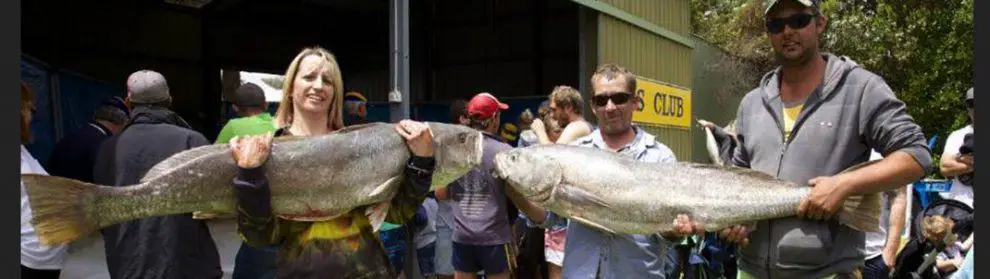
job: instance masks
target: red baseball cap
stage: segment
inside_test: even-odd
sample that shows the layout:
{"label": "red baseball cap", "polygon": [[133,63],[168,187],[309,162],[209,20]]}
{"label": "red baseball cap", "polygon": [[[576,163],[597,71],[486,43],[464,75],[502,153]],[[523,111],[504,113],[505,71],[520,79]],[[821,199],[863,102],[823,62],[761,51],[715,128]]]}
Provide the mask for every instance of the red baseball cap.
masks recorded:
{"label": "red baseball cap", "polygon": [[467,106],[468,115],[487,119],[495,116],[496,112],[501,110],[505,110],[509,108],[509,106],[501,102],[494,96],[488,93],[479,93],[470,100]]}

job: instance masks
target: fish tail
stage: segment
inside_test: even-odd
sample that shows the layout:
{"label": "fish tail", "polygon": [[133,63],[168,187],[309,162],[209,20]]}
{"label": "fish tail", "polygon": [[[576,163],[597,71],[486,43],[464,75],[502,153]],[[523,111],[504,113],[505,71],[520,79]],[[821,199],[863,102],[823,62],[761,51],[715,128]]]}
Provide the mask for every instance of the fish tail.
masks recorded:
{"label": "fish tail", "polygon": [[880,193],[876,193],[868,195],[851,197],[846,200],[843,206],[841,214],[839,216],[839,221],[854,229],[865,232],[880,232],[880,222],[882,211],[882,202]]}
{"label": "fish tail", "polygon": [[96,214],[90,210],[91,205],[96,198],[101,195],[102,186],[61,177],[31,174],[24,174],[22,178],[24,189],[28,197],[32,213],[31,222],[41,243],[47,245],[55,245],[71,242],[98,230],[100,221],[95,218]]}

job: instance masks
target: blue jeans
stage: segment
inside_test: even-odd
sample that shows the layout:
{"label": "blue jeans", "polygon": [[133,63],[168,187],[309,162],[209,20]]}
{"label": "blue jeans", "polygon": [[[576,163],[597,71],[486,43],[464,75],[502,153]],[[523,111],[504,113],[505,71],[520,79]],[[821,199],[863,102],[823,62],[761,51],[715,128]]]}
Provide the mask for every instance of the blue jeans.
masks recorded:
{"label": "blue jeans", "polygon": [[243,242],[239,250],[236,255],[235,260],[235,264],[232,276],[232,279],[273,279],[275,276],[276,262],[276,255],[277,247],[272,247],[264,249],[255,248]]}

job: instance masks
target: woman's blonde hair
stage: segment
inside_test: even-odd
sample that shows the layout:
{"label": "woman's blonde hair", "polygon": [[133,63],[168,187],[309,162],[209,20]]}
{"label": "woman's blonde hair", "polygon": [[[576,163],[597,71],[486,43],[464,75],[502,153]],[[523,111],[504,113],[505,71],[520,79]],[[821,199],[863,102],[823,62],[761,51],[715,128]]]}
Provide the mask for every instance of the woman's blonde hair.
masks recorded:
{"label": "woman's blonde hair", "polygon": [[[21,107],[21,114],[26,107],[33,102],[34,95],[32,90],[22,81],[20,85]],[[30,130],[30,124],[24,119],[22,113],[21,115],[20,131],[21,133],[21,143],[25,144],[29,142],[31,137]]]}
{"label": "woman's blonde hair", "polygon": [[315,55],[324,59],[329,65],[332,87],[333,100],[329,110],[328,122],[329,130],[334,131],[343,128],[343,85],[341,71],[334,55],[322,47],[317,46],[303,49],[292,61],[288,67],[285,74],[283,84],[283,95],[276,114],[275,122],[277,128],[283,128],[291,125],[294,115],[293,97],[294,83],[302,60],[311,55]]}

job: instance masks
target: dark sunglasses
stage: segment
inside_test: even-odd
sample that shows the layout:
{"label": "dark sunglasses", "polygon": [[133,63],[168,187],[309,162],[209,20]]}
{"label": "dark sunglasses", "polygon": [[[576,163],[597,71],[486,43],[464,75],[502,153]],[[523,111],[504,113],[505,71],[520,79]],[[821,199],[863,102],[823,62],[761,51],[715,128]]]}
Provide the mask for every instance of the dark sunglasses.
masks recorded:
{"label": "dark sunglasses", "polygon": [[768,31],[773,34],[778,34],[784,30],[785,25],[790,27],[792,29],[802,29],[809,25],[812,20],[818,15],[815,14],[799,13],[789,17],[783,18],[775,18],[766,20],[765,24]]}
{"label": "dark sunglasses", "polygon": [[616,92],[616,93],[596,95],[592,96],[592,100],[593,104],[597,106],[602,107],[606,106],[610,99],[614,105],[620,105],[624,104],[629,101],[632,97],[632,93],[622,92]]}

